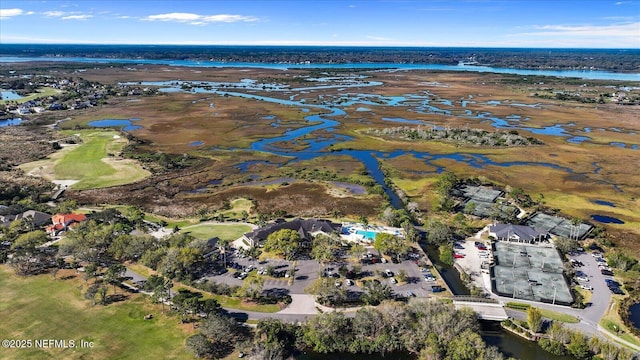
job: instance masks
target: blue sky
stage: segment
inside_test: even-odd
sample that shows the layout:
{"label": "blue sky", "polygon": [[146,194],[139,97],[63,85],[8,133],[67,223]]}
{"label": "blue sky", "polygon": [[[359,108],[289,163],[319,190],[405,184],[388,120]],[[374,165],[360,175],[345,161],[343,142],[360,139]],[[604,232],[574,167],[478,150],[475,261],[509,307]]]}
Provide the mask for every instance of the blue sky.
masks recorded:
{"label": "blue sky", "polygon": [[299,0],[277,1],[268,0],[184,1],[117,0],[105,1],[21,1],[1,0],[0,5],[0,43],[40,43],[166,44],[278,45],[448,46],[640,48],[640,0],[535,0],[531,1],[505,0],[415,0],[346,1],[340,0]]}

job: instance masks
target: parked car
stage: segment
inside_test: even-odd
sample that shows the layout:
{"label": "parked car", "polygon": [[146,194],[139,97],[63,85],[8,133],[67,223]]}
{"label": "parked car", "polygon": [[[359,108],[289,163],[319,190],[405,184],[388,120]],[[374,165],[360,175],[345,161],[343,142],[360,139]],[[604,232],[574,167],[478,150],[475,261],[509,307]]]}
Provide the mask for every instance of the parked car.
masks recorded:
{"label": "parked car", "polygon": [[609,285],[617,286],[621,286],[621,284],[617,281],[613,279],[605,279],[606,284]]}
{"label": "parked car", "polygon": [[407,297],[414,297],[416,296],[415,293],[414,293],[411,291],[407,291],[406,294]]}
{"label": "parked car", "polygon": [[238,277],[239,279],[244,280],[248,275],[248,273],[246,272],[242,272]]}
{"label": "parked car", "polygon": [[347,286],[352,286],[354,284],[352,280],[348,279],[347,278],[345,282]]}
{"label": "parked car", "polygon": [[392,284],[396,284],[397,282],[397,281],[393,276],[392,278],[391,276],[390,281]]}
{"label": "parked car", "polygon": [[432,292],[435,293],[441,292],[445,290],[443,287],[438,285],[434,285],[433,287],[432,285]]}
{"label": "parked car", "polygon": [[463,254],[459,253],[455,253],[454,256],[454,258],[459,259],[463,258],[466,256]]}
{"label": "parked car", "polygon": [[593,287],[587,285],[581,284],[580,286],[581,288],[586,290],[593,291]]}
{"label": "parked car", "polygon": [[610,289],[614,294],[619,295],[625,295],[625,293],[621,288],[617,287],[612,287],[614,288],[610,288]]}
{"label": "parked car", "polygon": [[342,286],[341,285],[341,284],[340,280],[336,280],[335,282],[335,286],[338,287]]}
{"label": "parked car", "polygon": [[395,274],[389,269],[385,269],[384,272],[384,273],[387,277],[391,277]]}
{"label": "parked car", "polygon": [[601,274],[607,276],[612,276],[614,275],[612,271],[603,269],[601,269]]}

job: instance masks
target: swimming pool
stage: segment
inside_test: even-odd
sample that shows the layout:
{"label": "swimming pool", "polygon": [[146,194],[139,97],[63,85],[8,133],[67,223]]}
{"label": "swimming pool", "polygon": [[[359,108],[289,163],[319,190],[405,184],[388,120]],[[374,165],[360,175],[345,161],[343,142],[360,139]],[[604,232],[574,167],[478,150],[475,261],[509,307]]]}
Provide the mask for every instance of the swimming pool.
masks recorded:
{"label": "swimming pool", "polygon": [[356,232],[357,235],[361,235],[362,236],[366,239],[373,240],[375,240],[375,235],[376,237],[377,232],[374,231],[358,230]]}

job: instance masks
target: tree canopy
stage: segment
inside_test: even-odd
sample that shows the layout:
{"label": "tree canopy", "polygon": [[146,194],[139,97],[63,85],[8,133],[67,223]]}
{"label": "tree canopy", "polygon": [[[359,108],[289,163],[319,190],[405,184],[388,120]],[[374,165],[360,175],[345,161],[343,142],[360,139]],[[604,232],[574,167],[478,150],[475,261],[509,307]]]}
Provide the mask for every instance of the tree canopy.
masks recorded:
{"label": "tree canopy", "polygon": [[264,246],[265,251],[274,252],[278,255],[282,255],[289,260],[293,259],[295,253],[299,247],[301,239],[300,235],[297,231],[289,229],[282,229],[272,233],[268,236]]}

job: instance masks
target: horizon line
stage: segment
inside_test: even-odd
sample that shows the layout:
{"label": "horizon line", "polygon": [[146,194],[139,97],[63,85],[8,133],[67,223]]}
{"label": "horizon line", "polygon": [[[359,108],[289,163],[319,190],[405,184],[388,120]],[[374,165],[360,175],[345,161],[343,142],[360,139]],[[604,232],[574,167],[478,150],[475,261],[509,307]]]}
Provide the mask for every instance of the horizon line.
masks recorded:
{"label": "horizon line", "polygon": [[348,48],[473,48],[496,49],[576,49],[599,50],[640,50],[640,47],[576,47],[574,46],[560,47],[515,46],[509,46],[503,45],[499,46],[481,45],[377,45],[373,44],[365,45],[348,45],[344,44],[340,45],[334,44],[218,44],[196,43],[191,44],[167,43],[96,43],[82,42],[76,43],[62,42],[58,43],[48,42],[37,42],[33,43],[29,42],[4,42],[4,45],[32,45],[55,46],[64,45],[87,46],[182,46],[186,47],[190,46],[235,47],[325,47]]}

